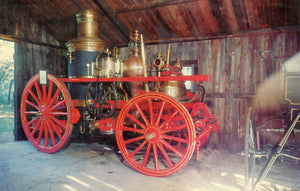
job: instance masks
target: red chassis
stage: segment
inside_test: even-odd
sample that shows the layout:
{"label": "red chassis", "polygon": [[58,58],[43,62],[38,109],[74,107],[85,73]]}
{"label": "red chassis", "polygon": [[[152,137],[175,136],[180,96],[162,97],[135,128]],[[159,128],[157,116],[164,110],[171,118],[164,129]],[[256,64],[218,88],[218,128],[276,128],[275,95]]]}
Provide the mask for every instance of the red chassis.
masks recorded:
{"label": "red chassis", "polygon": [[[92,123],[101,131],[114,131],[118,147],[127,163],[133,168],[139,172],[147,175],[159,177],[164,176],[168,176],[176,172],[186,165],[195,150],[197,150],[197,157],[199,148],[206,142],[212,130],[217,133],[219,128],[219,124],[215,117],[211,115],[206,105],[198,99],[193,99],[198,96],[190,93],[186,96],[192,99],[182,103],[169,96],[159,92],[151,92],[140,91],[138,95],[133,97],[127,101],[118,101],[116,110],[118,115],[114,117],[101,119],[95,119]],[[75,104],[77,100],[72,100],[65,83],[100,82],[132,82],[137,81],[146,82],[175,81],[194,81],[198,82],[211,80],[210,75],[178,76],[149,77],[91,78],[59,78],[47,73],[47,83],[41,85],[39,73],[30,79],[26,85],[22,95],[21,106],[21,120],[24,131],[29,141],[40,151],[48,153],[56,152],[66,145],[71,135],[72,131],[73,125],[77,123],[81,115]]]}

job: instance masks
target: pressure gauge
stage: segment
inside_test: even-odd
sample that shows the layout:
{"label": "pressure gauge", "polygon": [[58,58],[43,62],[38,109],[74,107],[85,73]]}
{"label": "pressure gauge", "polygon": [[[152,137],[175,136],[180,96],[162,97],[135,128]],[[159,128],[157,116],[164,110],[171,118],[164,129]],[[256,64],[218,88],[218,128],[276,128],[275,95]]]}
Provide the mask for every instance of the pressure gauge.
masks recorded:
{"label": "pressure gauge", "polygon": [[128,44],[128,47],[133,50],[135,49],[135,42],[136,44],[137,47],[140,51],[141,48],[141,44],[140,40],[136,41],[136,43],[134,40],[130,40]]}
{"label": "pressure gauge", "polygon": [[135,42],[132,40],[130,40],[128,44],[128,47],[133,50],[135,46]]}

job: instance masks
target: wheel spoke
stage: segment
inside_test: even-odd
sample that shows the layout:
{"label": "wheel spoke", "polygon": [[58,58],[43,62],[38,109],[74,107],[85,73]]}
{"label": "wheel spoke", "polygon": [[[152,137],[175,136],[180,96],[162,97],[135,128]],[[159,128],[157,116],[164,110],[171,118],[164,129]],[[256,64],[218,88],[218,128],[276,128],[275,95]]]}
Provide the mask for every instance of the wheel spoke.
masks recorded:
{"label": "wheel spoke", "polygon": [[52,111],[58,107],[64,104],[65,104],[65,100],[61,100],[63,101],[60,101],[52,107],[51,106],[50,111]]}
{"label": "wheel spoke", "polygon": [[164,125],[170,122],[172,120],[173,120],[174,117],[178,114],[178,110],[177,110],[170,116],[172,117],[170,117],[159,126],[159,129],[162,129],[162,127],[166,126]]}
{"label": "wheel spoke", "polygon": [[173,165],[171,161],[166,152],[161,143],[158,143],[158,147],[162,153],[170,168],[171,167],[173,166]]}
{"label": "wheel spoke", "polygon": [[149,107],[150,117],[150,124],[153,125],[154,123],[153,107],[152,103],[152,99],[150,97],[148,100]]}
{"label": "wheel spoke", "polygon": [[123,131],[128,131],[137,133],[144,134],[144,130],[134,128],[123,126]]}
{"label": "wheel spoke", "polygon": [[61,127],[64,129],[66,129],[66,125],[64,124],[59,120],[55,117],[53,116],[49,116],[49,118],[53,120],[55,122]]}
{"label": "wheel spoke", "polygon": [[126,116],[132,120],[134,122],[144,129],[148,128],[137,119],[130,114],[128,113]]}
{"label": "wheel spoke", "polygon": [[25,127],[29,127],[29,125],[30,125],[39,119],[40,118],[35,118],[25,124]]}
{"label": "wheel spoke", "polygon": [[57,126],[52,120],[48,120],[48,123],[50,123],[50,125],[54,130],[56,134],[57,134],[60,139],[62,139],[61,131],[62,129]]}
{"label": "wheel spoke", "polygon": [[136,108],[137,108],[139,113],[144,121],[147,127],[148,126],[150,125],[149,122],[144,113],[141,109],[137,103],[135,103]]}
{"label": "wheel spoke", "polygon": [[68,115],[68,112],[51,112],[52,115],[66,115],[64,116]]}
{"label": "wheel spoke", "polygon": [[54,95],[51,99],[48,105],[51,106],[55,103],[54,102],[59,94],[60,93],[60,89],[57,89]]}
{"label": "wheel spoke", "polygon": [[47,93],[46,89],[46,85],[44,84],[43,83],[42,88],[43,93],[42,96],[43,96],[42,101],[43,104],[46,104]]}
{"label": "wheel spoke", "polygon": [[30,114],[35,115],[39,112],[37,111],[27,111],[23,112],[26,114]]}
{"label": "wheel spoke", "polygon": [[167,139],[173,141],[184,143],[188,143],[188,140],[183,138],[171,136],[166,135],[162,135],[162,138]]}
{"label": "wheel spoke", "polygon": [[39,86],[37,81],[35,81],[34,84],[36,90],[39,98],[40,101],[41,99],[41,104],[44,104],[42,98],[42,94]]}
{"label": "wheel spoke", "polygon": [[50,81],[49,85],[47,98],[45,104],[48,105],[50,101],[53,88],[53,81]]}
{"label": "wheel spoke", "polygon": [[56,144],[56,142],[53,130],[49,123],[48,122],[47,120],[46,123],[50,136],[52,143],[53,146],[57,145]]}
{"label": "wheel spoke", "polygon": [[132,158],[133,158],[135,154],[139,151],[146,145],[147,141],[146,140],[136,148],[129,156]]}
{"label": "wheel spoke", "polygon": [[180,131],[186,128],[186,124],[181,124],[183,125],[174,126],[176,127],[172,126],[173,127],[165,130],[162,130],[161,133],[164,134],[172,132]]}
{"label": "wheel spoke", "polygon": [[[40,128],[41,120],[39,120],[36,125],[35,127],[34,125],[34,128],[30,135],[32,136],[30,137],[33,137],[36,131]],[[35,118],[36,120],[35,121],[39,118]],[[33,119],[32,121],[34,121]]]}
{"label": "wheel spoke", "polygon": [[39,106],[38,106],[31,102],[27,100],[24,101],[33,107],[38,110],[40,110]]}
{"label": "wheel spoke", "polygon": [[32,91],[30,88],[28,91],[31,96],[32,96],[36,103],[40,106],[41,105],[40,101],[37,97]]}
{"label": "wheel spoke", "polygon": [[180,157],[183,157],[183,154],[176,149],[176,148],[172,146],[164,140],[162,138],[161,142],[165,147],[172,151],[177,155]]}
{"label": "wheel spoke", "polygon": [[155,170],[159,170],[158,157],[157,151],[157,147],[156,144],[153,144],[153,150],[154,156]]}
{"label": "wheel spoke", "polygon": [[158,117],[156,121],[155,126],[158,126],[159,123],[162,115],[163,111],[166,101],[163,101],[161,106],[160,111],[158,115]]}
{"label": "wheel spoke", "polygon": [[41,144],[41,140],[43,133],[44,129],[44,125],[42,121],[40,131],[38,137],[37,143],[40,144]]}
{"label": "wheel spoke", "polygon": [[144,168],[148,160],[149,154],[152,146],[153,145],[149,143],[144,157],[142,165]]}
{"label": "wheel spoke", "polygon": [[143,136],[140,136],[130,139],[127,140],[123,143],[127,144],[138,141],[139,140],[145,139],[145,137]]}
{"label": "wheel spoke", "polygon": [[49,147],[49,137],[47,123],[46,125],[45,121],[43,121],[44,129],[45,127],[44,131],[45,143],[45,147]]}

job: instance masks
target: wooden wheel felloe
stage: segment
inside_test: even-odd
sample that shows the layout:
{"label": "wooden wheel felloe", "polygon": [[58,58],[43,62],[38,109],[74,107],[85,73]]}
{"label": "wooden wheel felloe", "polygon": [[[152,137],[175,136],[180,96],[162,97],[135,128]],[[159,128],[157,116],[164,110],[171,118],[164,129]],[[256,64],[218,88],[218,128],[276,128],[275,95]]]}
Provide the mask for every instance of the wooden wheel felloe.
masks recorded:
{"label": "wooden wheel felloe", "polygon": [[168,176],[178,171],[185,166],[192,156],[195,146],[195,132],[193,123],[191,117],[185,107],[174,99],[162,93],[150,92],[132,98],[124,107],[121,111],[117,120],[116,135],[116,141],[123,157],[130,166],[139,172],[146,175],[159,177]]}
{"label": "wooden wheel felloe", "polygon": [[27,138],[36,149],[42,152],[49,153],[53,153],[64,147],[67,143],[71,135],[72,131],[71,117],[72,113],[72,101],[68,90],[64,84],[60,79],[47,73],[47,84],[39,84],[39,74],[37,74],[31,78],[25,87],[22,95],[20,108],[21,120],[24,132]]}

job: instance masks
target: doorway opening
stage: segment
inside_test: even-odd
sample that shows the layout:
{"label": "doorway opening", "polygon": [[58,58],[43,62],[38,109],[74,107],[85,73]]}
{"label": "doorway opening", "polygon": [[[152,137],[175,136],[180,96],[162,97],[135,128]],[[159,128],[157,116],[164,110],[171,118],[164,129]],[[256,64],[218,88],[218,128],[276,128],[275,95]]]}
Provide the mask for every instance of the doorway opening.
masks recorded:
{"label": "doorway opening", "polygon": [[14,51],[14,47],[15,43],[10,41],[2,40],[0,38],[0,143],[8,142],[13,141],[14,118]]}

